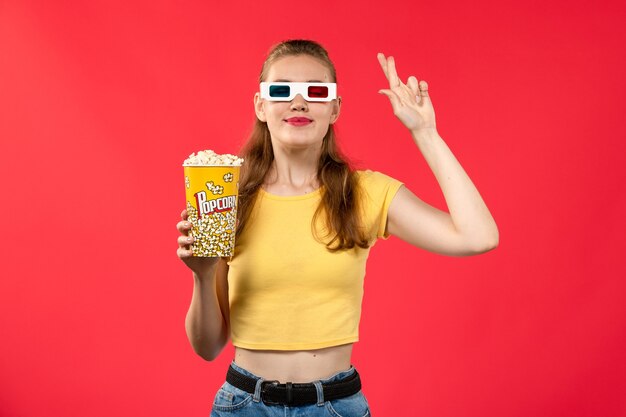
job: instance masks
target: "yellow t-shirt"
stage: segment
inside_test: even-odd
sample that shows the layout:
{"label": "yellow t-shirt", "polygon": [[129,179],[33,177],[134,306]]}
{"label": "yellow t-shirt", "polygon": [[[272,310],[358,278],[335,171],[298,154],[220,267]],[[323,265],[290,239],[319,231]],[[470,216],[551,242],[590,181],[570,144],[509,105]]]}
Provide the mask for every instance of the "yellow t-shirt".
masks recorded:
{"label": "yellow t-shirt", "polygon": [[[229,263],[228,275],[231,336],[233,345],[247,349],[296,350],[316,349],[358,341],[358,335],[366,260],[370,250],[358,248],[332,253],[312,235],[312,219],[321,197],[321,189],[302,196],[277,196],[260,189],[246,229],[236,242],[235,254]],[[377,238],[387,239],[389,235],[385,229],[389,205],[402,183],[381,173],[367,170],[357,172],[363,196],[364,225],[373,244]]]}

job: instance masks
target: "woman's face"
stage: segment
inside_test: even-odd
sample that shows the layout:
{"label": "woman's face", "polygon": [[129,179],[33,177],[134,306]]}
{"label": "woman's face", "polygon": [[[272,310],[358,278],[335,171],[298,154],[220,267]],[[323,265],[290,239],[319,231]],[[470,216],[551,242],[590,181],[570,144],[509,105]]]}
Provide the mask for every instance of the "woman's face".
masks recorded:
{"label": "woman's face", "polygon": [[[341,101],[340,97],[330,102],[308,102],[299,94],[291,101],[268,101],[261,98],[257,91],[254,98],[256,115],[261,121],[266,122],[272,138],[273,146],[279,145],[288,148],[297,148],[320,147],[323,139],[330,125],[336,121],[339,115]],[[279,81],[286,82],[333,82],[329,69],[316,59],[307,55],[283,57],[274,62],[269,68],[266,81],[271,82]],[[294,117],[304,117],[310,119],[311,123],[300,125],[291,124],[287,120]]]}

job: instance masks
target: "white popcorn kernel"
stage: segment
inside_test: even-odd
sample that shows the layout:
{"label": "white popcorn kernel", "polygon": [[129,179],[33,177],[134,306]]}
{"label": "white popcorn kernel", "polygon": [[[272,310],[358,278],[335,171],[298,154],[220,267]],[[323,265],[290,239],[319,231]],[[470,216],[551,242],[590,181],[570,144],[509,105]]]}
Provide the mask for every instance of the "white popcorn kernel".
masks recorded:
{"label": "white popcorn kernel", "polygon": [[183,166],[202,166],[206,165],[210,166],[214,165],[221,166],[239,166],[243,163],[243,159],[231,154],[217,154],[211,150],[204,150],[197,153],[193,153],[184,161]]}

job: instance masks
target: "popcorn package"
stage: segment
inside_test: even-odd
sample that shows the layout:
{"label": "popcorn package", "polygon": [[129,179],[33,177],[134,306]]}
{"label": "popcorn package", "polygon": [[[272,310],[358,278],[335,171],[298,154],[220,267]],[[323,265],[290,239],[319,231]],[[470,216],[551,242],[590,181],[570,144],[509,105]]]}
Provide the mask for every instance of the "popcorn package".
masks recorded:
{"label": "popcorn package", "polygon": [[244,160],[233,155],[227,154],[217,154],[210,149],[196,153],[192,153],[183,163],[185,180],[186,204],[188,215],[188,221],[192,224],[191,235],[195,238],[192,247],[193,256],[200,257],[228,257],[233,255],[235,240],[236,214],[240,167]]}

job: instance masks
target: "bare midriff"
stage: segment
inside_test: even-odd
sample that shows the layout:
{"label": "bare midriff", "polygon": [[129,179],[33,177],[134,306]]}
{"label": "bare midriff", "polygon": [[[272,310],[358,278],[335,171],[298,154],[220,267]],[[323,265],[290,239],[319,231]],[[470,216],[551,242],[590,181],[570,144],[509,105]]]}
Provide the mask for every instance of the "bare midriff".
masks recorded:
{"label": "bare midriff", "polygon": [[282,383],[290,382],[297,383],[304,383],[322,379],[326,379],[341,371],[349,370],[351,366],[352,343],[343,345],[320,349],[300,351],[252,350],[236,347],[234,363],[250,372],[267,380],[276,380]]}

